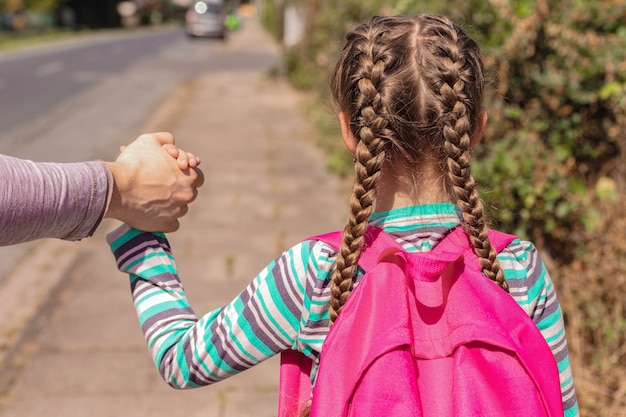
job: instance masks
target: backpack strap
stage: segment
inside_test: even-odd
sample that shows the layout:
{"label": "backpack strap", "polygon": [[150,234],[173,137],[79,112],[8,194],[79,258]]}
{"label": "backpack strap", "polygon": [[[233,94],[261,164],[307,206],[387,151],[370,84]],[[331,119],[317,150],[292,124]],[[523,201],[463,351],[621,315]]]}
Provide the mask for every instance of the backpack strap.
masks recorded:
{"label": "backpack strap", "polygon": [[[310,375],[313,364],[312,360],[299,351],[289,349],[281,353],[280,366],[278,410],[278,417],[291,417],[299,415],[308,404],[311,398],[312,390]],[[391,247],[402,250],[399,244],[390,236],[378,228],[368,228],[366,232],[366,244],[375,243],[375,247],[364,251],[359,263],[361,267],[367,270],[376,264],[378,256],[373,255]],[[306,240],[321,241],[338,250],[341,246],[342,236],[342,231],[337,231],[311,237]]]}
{"label": "backpack strap", "polygon": [[310,375],[313,363],[312,360],[299,351],[290,349],[281,352],[280,360],[279,383],[278,410],[278,417],[292,417],[300,415],[302,411],[306,408],[311,398],[312,389]]}

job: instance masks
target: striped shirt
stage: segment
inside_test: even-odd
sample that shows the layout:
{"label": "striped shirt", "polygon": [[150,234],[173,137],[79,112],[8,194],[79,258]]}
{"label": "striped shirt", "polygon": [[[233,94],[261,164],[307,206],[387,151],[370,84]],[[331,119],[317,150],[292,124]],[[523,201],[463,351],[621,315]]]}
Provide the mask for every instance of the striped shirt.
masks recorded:
{"label": "striped shirt", "polygon": [[[174,258],[165,235],[144,233],[122,226],[107,236],[120,270],[130,275],[132,295],[141,326],[154,361],[165,381],[175,388],[188,388],[206,385],[225,379],[289,348],[297,349],[314,360],[318,358],[329,329],[328,322],[329,283],[337,251],[323,242],[306,240],[287,250],[266,266],[236,298],[226,305],[198,318],[190,307],[178,276]],[[498,256],[514,299],[535,322],[553,351],[559,368],[565,416],[578,416],[578,410],[566,342],[563,317],[551,278],[532,243],[515,239]],[[407,252],[429,251],[453,228],[459,225],[460,219],[456,206],[446,203],[401,208],[371,215],[370,223],[382,228],[396,239]],[[363,271],[356,278],[357,286]]]}

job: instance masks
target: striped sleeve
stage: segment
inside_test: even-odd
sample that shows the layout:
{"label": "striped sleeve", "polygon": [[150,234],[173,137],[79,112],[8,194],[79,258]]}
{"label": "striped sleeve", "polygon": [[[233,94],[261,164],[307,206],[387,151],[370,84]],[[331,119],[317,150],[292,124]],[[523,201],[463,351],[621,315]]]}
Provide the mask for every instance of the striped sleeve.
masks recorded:
{"label": "striped sleeve", "polygon": [[569,358],[563,315],[552,280],[536,248],[531,242],[515,240],[503,251],[498,256],[510,288],[510,292],[516,301],[534,321],[549,345],[555,357],[559,372],[565,417],[575,417],[579,415],[577,400]]}
{"label": "striped sleeve", "polygon": [[120,270],[129,274],[135,309],[152,357],[163,379],[174,388],[191,388],[211,384],[229,377],[295,345],[302,319],[303,306],[311,303],[305,300],[308,285],[306,275],[309,243],[299,244],[271,262],[232,302],[198,318],[190,306],[178,276],[174,258],[165,235],[139,232],[124,225],[106,236]]}

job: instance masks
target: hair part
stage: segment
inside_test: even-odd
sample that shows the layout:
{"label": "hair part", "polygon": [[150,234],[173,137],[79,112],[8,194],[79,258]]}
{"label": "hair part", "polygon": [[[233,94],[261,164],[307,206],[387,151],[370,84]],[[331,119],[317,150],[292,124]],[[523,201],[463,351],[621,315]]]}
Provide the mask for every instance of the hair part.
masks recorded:
{"label": "hair part", "polygon": [[351,31],[330,79],[332,96],[339,109],[348,116],[351,130],[357,140],[354,182],[347,222],[343,231],[343,239],[331,280],[330,321],[334,322],[352,290],[364,241],[364,234],[376,200],[376,190],[385,162],[405,158],[407,164],[419,167],[425,160],[437,160],[447,189],[462,212],[463,224],[485,275],[508,292],[508,286],[488,236],[482,201],[470,169],[470,141],[481,109],[484,84],[484,69],[478,45],[465,31],[443,16],[421,14],[413,17],[375,17]]}

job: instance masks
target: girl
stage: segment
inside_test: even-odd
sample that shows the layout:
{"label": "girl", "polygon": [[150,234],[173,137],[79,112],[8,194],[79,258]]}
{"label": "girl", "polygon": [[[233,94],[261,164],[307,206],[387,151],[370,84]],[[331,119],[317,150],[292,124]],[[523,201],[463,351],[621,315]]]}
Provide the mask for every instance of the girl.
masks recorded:
{"label": "girl", "polygon": [[511,294],[537,325],[552,348],[560,369],[562,395],[567,417],[579,414],[569,363],[562,314],[551,280],[535,248],[530,242],[515,240],[499,254],[490,245],[483,209],[470,168],[469,150],[481,138],[488,118],[482,108],[484,73],[478,45],[460,28],[441,16],[421,15],[413,17],[377,17],[351,31],[330,79],[345,145],[354,156],[356,175],[340,252],[321,242],[307,240],[296,245],[271,262],[233,302],[198,319],[190,308],[177,275],[169,244],[163,235],[141,233],[123,226],[108,236],[120,270],[130,274],[136,309],[154,360],[164,379],[177,389],[215,383],[289,348],[296,349],[315,360],[319,355],[330,325],[338,317],[354,286],[358,285],[363,272],[357,266],[367,226],[376,224],[394,237],[408,251],[428,251],[456,226],[466,230],[486,276]]}

